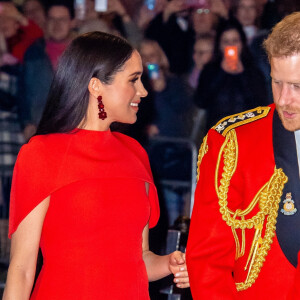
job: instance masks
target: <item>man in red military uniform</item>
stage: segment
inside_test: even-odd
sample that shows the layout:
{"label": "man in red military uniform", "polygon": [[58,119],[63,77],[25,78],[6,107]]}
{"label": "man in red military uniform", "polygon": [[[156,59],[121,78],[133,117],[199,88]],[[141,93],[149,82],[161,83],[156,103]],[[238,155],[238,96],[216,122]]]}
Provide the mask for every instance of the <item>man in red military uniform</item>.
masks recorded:
{"label": "man in red military uniform", "polygon": [[261,107],[225,118],[213,127],[205,138],[199,152],[198,171],[198,180],[187,248],[187,262],[193,299],[300,299],[300,265],[298,268],[298,253],[300,249],[300,189],[299,174],[300,152],[300,13],[294,13],[277,24],[265,42],[265,47],[270,61],[274,104],[267,107]]}

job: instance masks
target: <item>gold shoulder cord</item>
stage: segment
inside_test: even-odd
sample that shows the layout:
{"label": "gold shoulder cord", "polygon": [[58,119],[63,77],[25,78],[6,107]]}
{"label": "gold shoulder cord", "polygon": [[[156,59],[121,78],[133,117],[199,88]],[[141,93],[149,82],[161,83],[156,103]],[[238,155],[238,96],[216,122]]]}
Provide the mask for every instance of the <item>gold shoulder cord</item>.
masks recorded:
{"label": "gold shoulder cord", "polygon": [[[275,234],[279,203],[284,185],[287,181],[287,177],[282,170],[275,167],[274,172],[270,179],[258,192],[247,208],[243,210],[238,209],[234,212],[229,209],[227,198],[230,181],[236,169],[238,154],[238,144],[235,130],[233,129],[226,134],[226,138],[220,150],[217,162],[215,177],[215,188],[218,196],[220,209],[223,219],[227,225],[231,227],[234,237],[236,245],[236,260],[245,254],[245,229],[250,229],[255,228],[255,233],[245,268],[248,272],[245,282],[236,283],[237,290],[240,291],[251,287],[257,278],[270,248],[273,238]],[[253,209],[258,202],[259,208],[259,212],[250,219],[244,219]],[[224,164],[222,175],[219,183],[218,178],[220,163],[223,156]],[[236,233],[237,228],[242,230],[242,246],[240,247],[239,239]],[[264,236],[262,238],[262,230],[266,218],[266,227]],[[203,150],[200,154],[204,155],[207,150],[204,142]]]}

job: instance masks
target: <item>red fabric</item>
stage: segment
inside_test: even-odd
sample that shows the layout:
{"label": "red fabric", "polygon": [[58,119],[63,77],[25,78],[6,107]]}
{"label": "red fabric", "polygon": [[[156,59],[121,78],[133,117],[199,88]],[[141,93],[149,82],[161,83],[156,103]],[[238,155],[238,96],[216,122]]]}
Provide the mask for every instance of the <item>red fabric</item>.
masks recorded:
{"label": "red fabric", "polygon": [[67,42],[59,42],[48,40],[50,41],[46,41],[46,52],[48,55],[52,65],[53,69],[56,70],[57,68],[58,61],[60,57],[67,47],[69,43],[69,41]]}
{"label": "red fabric", "polygon": [[23,62],[23,60],[26,50],[39,38],[43,37],[43,32],[38,25],[36,25],[33,21],[29,20],[28,21],[28,25],[26,26],[21,26],[17,35],[12,38],[8,40],[9,50],[11,54],[15,57],[21,62]]}
{"label": "red fabric", "polygon": [[[31,299],[53,300],[70,299],[149,299],[146,269],[142,257],[142,231],[148,222],[150,227],[155,226],[159,216],[159,209],[156,189],[154,185],[146,152],[135,140],[119,133],[80,130],[71,134],[55,134],[34,137],[27,145],[23,146],[17,160],[13,180],[10,214],[9,235],[13,234],[19,224],[34,207],[49,195],[51,195],[49,208],[44,221],[40,244],[44,259],[44,264]],[[149,197],[146,193],[145,182],[150,182]]]}
{"label": "red fabric", "polygon": [[[215,171],[218,154],[225,138],[212,129],[208,135],[208,152],[204,155],[200,169],[200,177],[197,185],[187,248],[187,263],[190,279],[191,289],[194,300],[211,299],[257,299],[286,299],[294,280],[295,268],[291,265],[282,252],[275,235],[269,252],[256,282],[248,290],[237,292],[234,282],[242,282],[246,279],[247,273],[244,269],[253,238],[254,230],[246,230],[246,254],[235,262],[235,243],[232,231],[222,218],[215,189]],[[238,208],[245,209],[260,189],[270,178],[274,171],[275,164],[273,152],[272,135],[272,125],[274,105],[267,117],[243,126],[236,128],[239,149],[237,169],[232,178],[228,192],[228,207],[234,211]],[[257,207],[247,218],[257,213]],[[238,231],[240,242],[241,240],[240,230]]]}

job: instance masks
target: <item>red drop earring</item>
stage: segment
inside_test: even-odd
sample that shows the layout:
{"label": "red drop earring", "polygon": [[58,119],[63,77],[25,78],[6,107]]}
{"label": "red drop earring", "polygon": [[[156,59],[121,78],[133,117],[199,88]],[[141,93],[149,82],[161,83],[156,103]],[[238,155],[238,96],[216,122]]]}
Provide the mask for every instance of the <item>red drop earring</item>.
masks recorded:
{"label": "red drop earring", "polygon": [[98,107],[99,111],[98,115],[100,120],[101,119],[103,120],[107,118],[107,114],[104,110],[104,104],[102,102],[102,96],[99,95],[97,98],[98,102]]}

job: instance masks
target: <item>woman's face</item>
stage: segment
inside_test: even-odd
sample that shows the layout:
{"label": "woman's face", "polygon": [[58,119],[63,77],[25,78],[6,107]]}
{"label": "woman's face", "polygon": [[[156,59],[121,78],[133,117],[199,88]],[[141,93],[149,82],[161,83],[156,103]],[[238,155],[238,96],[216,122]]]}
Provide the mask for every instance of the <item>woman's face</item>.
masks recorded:
{"label": "woman's face", "polygon": [[194,47],[193,58],[195,65],[198,68],[196,69],[202,70],[203,66],[209,62],[211,60],[213,52],[213,43],[212,41],[204,40],[198,40],[197,42],[196,40]]}
{"label": "woman's face", "polygon": [[125,64],[122,71],[117,72],[112,83],[110,84],[103,84],[101,91],[102,100],[107,114],[107,118],[110,123],[114,122],[118,122],[131,124],[135,122],[137,118],[138,106],[141,101],[141,98],[146,97],[148,93],[145,89],[141,81],[141,77],[143,70],[141,58],[138,52],[134,51],[130,59]]}
{"label": "woman's face", "polygon": [[44,28],[46,21],[46,17],[44,9],[40,3],[38,1],[34,0],[30,0],[25,2],[23,7],[24,15],[28,18],[32,20],[42,28]]}
{"label": "woman's face", "polygon": [[236,16],[239,22],[244,26],[254,25],[257,15],[257,11],[256,4],[255,0],[240,0],[237,9]]}
{"label": "woman's face", "polygon": [[192,14],[192,22],[193,28],[196,33],[197,34],[201,34],[205,33],[210,32],[213,30],[214,25],[216,22],[216,15],[208,9],[197,9],[199,10],[194,10]]}
{"label": "woman's face", "polygon": [[223,54],[226,46],[237,46],[238,52],[240,54],[241,54],[242,48],[242,43],[241,38],[239,32],[235,29],[231,29],[229,30],[224,32],[221,37],[220,40],[220,49]]}

